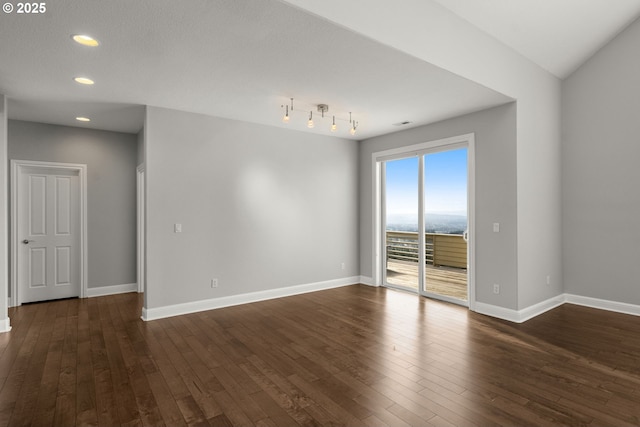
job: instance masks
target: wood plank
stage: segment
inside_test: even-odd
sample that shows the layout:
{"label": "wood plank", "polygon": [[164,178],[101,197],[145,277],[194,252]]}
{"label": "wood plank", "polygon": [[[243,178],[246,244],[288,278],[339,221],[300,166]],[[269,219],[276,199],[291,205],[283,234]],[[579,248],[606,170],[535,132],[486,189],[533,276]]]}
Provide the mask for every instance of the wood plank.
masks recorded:
{"label": "wood plank", "polygon": [[133,294],[27,305],[10,309],[13,331],[0,336],[0,425],[256,425],[260,426],[305,425],[449,426],[454,425],[640,425],[640,318],[566,304],[520,325],[468,312],[465,308],[383,288],[352,286],[150,322],[140,321],[141,295]]}
{"label": "wood plank", "polygon": [[[467,282],[467,270],[462,268],[438,267],[430,265],[426,265],[425,276],[425,282],[427,286],[427,291],[437,294],[451,297],[466,301],[468,297]],[[389,260],[387,264],[387,280],[390,284],[416,290],[418,286],[418,264],[414,262]],[[462,265],[466,265],[466,261]]]}

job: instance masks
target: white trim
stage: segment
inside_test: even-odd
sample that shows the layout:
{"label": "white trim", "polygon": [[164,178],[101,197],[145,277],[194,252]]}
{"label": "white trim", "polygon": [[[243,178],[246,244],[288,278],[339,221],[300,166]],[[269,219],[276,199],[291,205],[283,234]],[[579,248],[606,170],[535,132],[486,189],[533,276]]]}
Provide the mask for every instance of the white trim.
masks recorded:
{"label": "white trim", "polygon": [[126,284],[107,286],[98,287],[92,288],[91,287],[87,289],[86,296],[88,298],[103,296],[120,294],[124,293],[137,292],[138,287],[137,283],[129,283],[131,284]]}
{"label": "white trim", "polygon": [[364,276],[360,276],[359,283],[362,284],[375,287],[377,287],[380,285],[377,285],[372,277]]}
{"label": "white trim", "polygon": [[517,323],[522,323],[530,319],[562,305],[565,303],[564,295],[559,295],[521,310],[514,310],[480,302],[476,302],[475,312],[505,320]]}
{"label": "white trim", "polygon": [[569,294],[562,294],[520,310],[514,310],[479,302],[476,303],[476,312],[516,323],[522,323],[566,303],[584,306],[597,309],[631,315],[640,316],[640,305],[625,303]]}
{"label": "white trim", "polygon": [[11,263],[11,273],[10,277],[11,295],[11,306],[15,306],[20,304],[19,293],[17,282],[17,259],[19,239],[17,235],[18,198],[18,178],[22,168],[26,167],[35,168],[47,168],[71,170],[78,172],[79,182],[79,197],[80,213],[79,217],[80,225],[80,279],[80,298],[85,298],[87,290],[88,271],[87,218],[87,165],[83,164],[62,163],[39,161],[11,160],[11,184],[10,188],[11,208],[11,220],[10,225],[11,239],[10,243],[11,251],[10,257]]}
{"label": "white trim", "polygon": [[[417,284],[418,286],[417,293],[423,297],[427,297],[426,283],[426,279],[425,275],[426,271],[426,244],[425,233],[426,229],[425,218],[425,182],[425,158],[426,154],[423,154],[418,157],[418,241],[418,279]],[[385,229],[380,232],[386,235],[386,215],[385,218]],[[387,254],[385,254],[385,260],[387,260]]]}
{"label": "white trim", "polygon": [[[357,284],[378,287],[370,276],[354,276],[346,278],[249,293],[148,309],[142,308],[142,320],[147,321],[244,304],[291,296]],[[522,323],[566,303],[581,305],[593,308],[633,315],[640,316],[640,305],[636,305],[567,294],[562,294],[520,310],[514,310],[480,302],[476,302],[475,312],[516,323]],[[90,297],[136,291],[136,284],[128,284],[89,289]]]}
{"label": "white trim", "polygon": [[468,297],[468,308],[475,311],[476,301],[476,252],[475,248],[476,213],[476,192],[475,165],[476,161],[475,152],[475,133],[465,135],[467,142],[467,204],[467,221],[468,225],[467,234],[467,256],[468,264],[467,275]]}
{"label": "white trim", "polygon": [[637,305],[626,303],[606,300],[569,294],[564,295],[566,303],[574,304],[594,308],[631,315],[640,316],[640,305]]}
{"label": "white trim", "polygon": [[143,163],[136,168],[137,176],[137,207],[136,211],[137,223],[137,244],[136,248],[137,257],[137,261],[136,265],[137,269],[137,292],[141,293],[144,292],[145,276],[145,258],[146,254],[145,241],[146,224],[145,219],[145,181],[146,177],[145,170],[145,164]]}
{"label": "white trim", "polygon": [[560,306],[564,304],[565,300],[564,295],[560,295],[546,300],[523,309],[519,311],[519,324],[533,318],[544,313]]}
{"label": "white trim", "polygon": [[425,142],[412,145],[395,148],[372,153],[372,158],[375,163],[383,161],[397,159],[414,156],[418,156],[422,155],[424,151],[435,152],[438,148],[442,148],[443,151],[448,150],[450,145],[463,144],[475,138],[475,132],[446,138],[444,138]]}
{"label": "white trim", "polygon": [[178,304],[153,308],[143,308],[141,318],[146,321],[221,308],[226,307],[297,295],[312,292],[347,286],[360,283],[360,276],[354,276],[345,278],[313,283],[281,288],[236,295]]}
{"label": "white trim", "polygon": [[477,301],[475,305],[475,309],[474,311],[480,314],[489,316],[504,320],[511,321],[511,322],[520,323],[518,311]]}
{"label": "white trim", "polygon": [[6,319],[4,319],[0,320],[0,333],[8,332],[11,331],[10,320],[8,316]]}

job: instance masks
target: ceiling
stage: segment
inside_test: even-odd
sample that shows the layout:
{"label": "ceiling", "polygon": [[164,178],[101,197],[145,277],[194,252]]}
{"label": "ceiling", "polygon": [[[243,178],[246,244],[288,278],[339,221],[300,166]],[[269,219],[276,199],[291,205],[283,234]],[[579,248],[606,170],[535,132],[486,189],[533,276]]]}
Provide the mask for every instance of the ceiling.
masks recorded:
{"label": "ceiling", "polygon": [[[278,0],[196,0],[185,2],[162,0],[60,0],[48,4],[46,13],[39,15],[0,14],[0,92],[9,98],[9,118],[135,133],[143,127],[144,104],[354,139],[363,139],[399,130],[397,123],[409,121],[405,128],[429,123],[513,101],[508,97]],[[562,78],[640,14],[640,0],[592,1],[578,0],[435,0]],[[567,16],[558,4],[571,3],[573,13],[585,20],[582,10],[589,10],[588,24],[606,16],[607,25],[575,25],[573,18],[568,24],[555,17],[557,13]],[[90,34],[102,43],[96,48],[82,47],[71,40],[72,34]],[[294,111],[289,124],[282,123],[283,106],[289,104],[294,97]],[[80,86],[71,79],[80,75],[92,78],[96,85]],[[356,136],[349,135],[349,111],[358,124]],[[315,108],[318,103],[329,104],[329,111],[323,120]],[[309,111],[314,111],[315,128],[306,127]],[[74,120],[78,115],[92,118],[87,125]],[[334,114],[339,131],[331,133],[329,129]],[[568,45],[557,43],[558,39],[572,41]]]}
{"label": "ceiling", "polygon": [[640,0],[433,0],[494,37],[561,79],[569,75],[625,28],[640,16]]}

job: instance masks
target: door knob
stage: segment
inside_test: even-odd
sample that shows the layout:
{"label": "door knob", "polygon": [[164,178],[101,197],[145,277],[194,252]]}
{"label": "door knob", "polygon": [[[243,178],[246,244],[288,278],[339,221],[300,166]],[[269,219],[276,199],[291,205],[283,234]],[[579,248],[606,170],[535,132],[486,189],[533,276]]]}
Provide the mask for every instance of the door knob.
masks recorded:
{"label": "door knob", "polygon": [[24,244],[29,244],[30,242],[34,242],[34,240],[31,240],[25,239],[21,242]]}

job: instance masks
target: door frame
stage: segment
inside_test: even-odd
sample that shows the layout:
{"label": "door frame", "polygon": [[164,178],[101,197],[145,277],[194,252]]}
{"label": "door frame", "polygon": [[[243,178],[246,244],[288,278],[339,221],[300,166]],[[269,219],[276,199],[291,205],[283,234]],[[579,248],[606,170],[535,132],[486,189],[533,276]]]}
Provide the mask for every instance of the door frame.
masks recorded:
{"label": "door frame", "polygon": [[[420,157],[430,152],[434,152],[466,146],[467,150],[467,205],[468,227],[467,257],[468,261],[467,277],[468,295],[468,306],[470,310],[475,311],[476,302],[475,269],[475,133],[470,133],[452,137],[429,141],[421,143],[372,153],[372,187],[374,191],[372,199],[373,204],[372,209],[373,215],[372,228],[373,243],[372,247],[373,285],[382,286],[385,275],[384,271],[386,258],[386,250],[383,246],[384,206],[384,172],[382,165],[384,161],[412,157]],[[424,295],[424,290],[418,289],[418,295]],[[419,183],[419,191],[423,191],[423,183]],[[423,167],[423,160],[419,160],[419,167]],[[424,224],[420,229],[424,231]],[[424,222],[419,220],[419,224]]]}
{"label": "door frame", "polygon": [[143,293],[145,290],[146,276],[145,272],[146,248],[146,243],[145,236],[146,232],[145,209],[145,178],[146,180],[145,164],[143,163],[136,168],[137,178],[137,215],[137,289],[138,293]]}
{"label": "door frame", "polygon": [[10,281],[11,289],[10,308],[21,304],[18,282],[18,258],[19,248],[18,225],[18,182],[20,175],[25,168],[36,169],[54,169],[78,172],[79,182],[79,188],[78,192],[80,213],[79,218],[80,237],[79,242],[80,261],[79,265],[80,271],[80,298],[85,298],[87,293],[88,264],[87,249],[87,181],[86,177],[87,165],[83,164],[62,163],[42,161],[16,160],[11,160],[11,176],[10,195],[11,207],[10,230],[10,262],[11,268]]}

